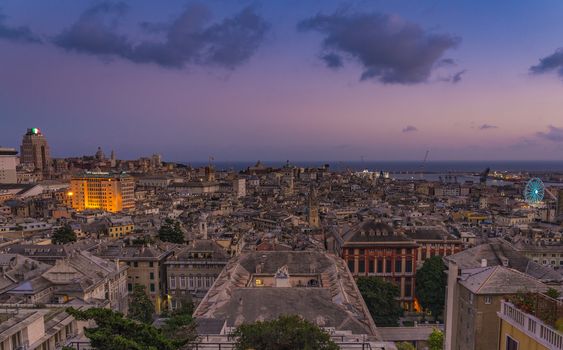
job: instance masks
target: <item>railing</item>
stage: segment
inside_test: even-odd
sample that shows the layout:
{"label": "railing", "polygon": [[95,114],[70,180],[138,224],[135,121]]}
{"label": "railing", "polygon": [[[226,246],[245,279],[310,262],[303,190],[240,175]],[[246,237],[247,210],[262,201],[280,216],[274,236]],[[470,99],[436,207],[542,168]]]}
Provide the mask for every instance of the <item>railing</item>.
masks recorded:
{"label": "railing", "polygon": [[556,330],[538,318],[521,310],[511,303],[504,301],[501,304],[501,310],[498,314],[500,318],[508,322],[533,339],[551,349],[558,349],[563,350],[563,333]]}

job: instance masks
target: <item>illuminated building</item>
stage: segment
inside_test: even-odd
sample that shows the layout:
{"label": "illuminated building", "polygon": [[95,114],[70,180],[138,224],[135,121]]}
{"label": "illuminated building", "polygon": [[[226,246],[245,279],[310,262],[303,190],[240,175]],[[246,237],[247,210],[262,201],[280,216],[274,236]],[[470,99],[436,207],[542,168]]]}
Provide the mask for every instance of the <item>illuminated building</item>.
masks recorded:
{"label": "illuminated building", "polygon": [[30,128],[24,136],[22,141],[21,150],[21,159],[20,163],[26,165],[33,166],[34,170],[39,170],[45,173],[49,173],[51,160],[49,147],[45,137],[38,128]]}
{"label": "illuminated building", "polygon": [[111,212],[119,212],[124,210],[133,209],[135,205],[134,198],[134,179],[130,176],[124,173],[115,174],[104,172],[86,172],[85,174],[71,178],[70,190],[66,195],[70,197],[71,207],[79,211],[90,209],[98,209]]}
{"label": "illuminated building", "polygon": [[17,151],[12,148],[0,148],[0,183],[17,183],[16,163],[16,157]]}

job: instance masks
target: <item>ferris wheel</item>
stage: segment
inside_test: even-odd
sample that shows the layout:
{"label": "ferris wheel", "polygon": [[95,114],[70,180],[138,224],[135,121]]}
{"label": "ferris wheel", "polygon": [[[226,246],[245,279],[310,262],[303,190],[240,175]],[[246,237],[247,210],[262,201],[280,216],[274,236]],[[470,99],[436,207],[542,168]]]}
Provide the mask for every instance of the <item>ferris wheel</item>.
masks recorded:
{"label": "ferris wheel", "polygon": [[543,201],[545,193],[545,186],[541,179],[536,177],[529,180],[526,185],[524,191],[524,197],[526,202],[531,205],[537,204]]}

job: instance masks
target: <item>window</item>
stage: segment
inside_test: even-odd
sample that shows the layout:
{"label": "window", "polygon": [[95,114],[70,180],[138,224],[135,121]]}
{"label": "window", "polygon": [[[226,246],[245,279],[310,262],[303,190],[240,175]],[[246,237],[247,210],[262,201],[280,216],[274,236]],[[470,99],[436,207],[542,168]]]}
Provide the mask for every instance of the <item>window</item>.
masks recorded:
{"label": "window", "polygon": [[172,289],[176,289],[176,278],[175,276],[171,276],[170,279],[170,288]]}
{"label": "window", "polygon": [[134,267],[138,267],[138,262],[134,262],[133,265]]}
{"label": "window", "polygon": [[353,273],[355,272],[355,262],[353,258],[349,259],[351,260],[348,260],[348,266],[349,270]]}
{"label": "window", "polygon": [[152,268],[154,264],[152,263],[154,262],[149,262],[149,267],[151,267]]}
{"label": "window", "polygon": [[412,260],[408,259],[410,260],[406,260],[405,270],[407,273],[411,273],[412,271],[412,267],[413,263]]}
{"label": "window", "polygon": [[132,292],[133,288],[132,284],[130,283],[128,283],[127,287],[129,292]]}
{"label": "window", "polygon": [[491,304],[492,302],[492,296],[485,296],[484,299],[485,304]]}
{"label": "window", "polygon": [[359,273],[364,273],[365,271],[365,261],[362,256],[362,258],[359,261]]}
{"label": "window", "polygon": [[150,280],[154,280],[154,272],[150,272]]}
{"label": "window", "polygon": [[402,260],[400,259],[396,260],[395,261],[395,272],[397,273],[401,273],[402,271]]}
{"label": "window", "polygon": [[153,292],[154,294],[155,290],[155,285],[156,284],[152,283],[150,285],[150,292]]}
{"label": "window", "polygon": [[507,334],[506,339],[506,350],[518,350],[518,342],[509,336]]}
{"label": "window", "polygon": [[369,273],[374,273],[375,271],[375,261],[369,261],[368,263],[369,269]]}
{"label": "window", "polygon": [[184,276],[180,276],[180,287],[181,289],[185,289],[186,287],[186,277]]}
{"label": "window", "polygon": [[392,264],[391,259],[386,259],[385,266],[386,264],[385,269],[386,267],[386,273],[391,273],[392,269]]}

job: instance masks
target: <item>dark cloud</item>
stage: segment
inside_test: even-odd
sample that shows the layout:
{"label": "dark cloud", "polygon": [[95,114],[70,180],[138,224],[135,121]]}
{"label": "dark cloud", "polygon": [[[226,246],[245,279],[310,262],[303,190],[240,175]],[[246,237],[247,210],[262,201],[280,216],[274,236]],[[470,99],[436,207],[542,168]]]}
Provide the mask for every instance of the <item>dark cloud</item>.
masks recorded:
{"label": "dark cloud", "polygon": [[499,128],[497,126],[488,124],[483,124],[477,128],[480,130],[484,130],[495,129]]}
{"label": "dark cloud", "polygon": [[555,142],[563,142],[563,128],[556,127],[552,125],[548,125],[548,131],[546,132],[538,132],[536,135],[541,138],[547,140]]}
{"label": "dark cloud", "polygon": [[364,68],[360,80],[375,79],[384,83],[412,84],[426,82],[432,72],[438,65],[453,64],[453,60],[442,57],[446,50],[457,47],[460,42],[460,38],[445,34],[435,34],[424,30],[417,24],[405,21],[397,17],[379,13],[367,14],[350,14],[343,10],[331,15],[325,15],[319,14],[311,18],[301,21],[298,25],[298,29],[302,31],[314,30],[324,34],[323,49],[332,52],[341,52],[358,60]]}
{"label": "dark cloud", "polygon": [[181,68],[188,64],[216,65],[231,68],[236,67],[251,57],[262,42],[269,26],[250,6],[234,16],[217,23],[209,24],[211,13],[207,7],[199,4],[191,5],[170,24],[156,24],[142,21],[141,27],[144,31],[164,33],[164,39],[160,41],[151,41],[145,40],[135,43],[125,36],[117,33],[116,28],[119,18],[126,12],[126,5],[104,3],[88,10],[69,28],[61,33],[55,40],[56,44],[68,50],[96,55],[120,57],[138,63],[151,63],[170,68]]}
{"label": "dark cloud", "polygon": [[26,26],[12,27],[4,24],[6,17],[0,11],[0,39],[8,40],[13,42],[34,43],[41,43],[41,39],[32,32],[30,28]]}
{"label": "dark cloud", "polygon": [[321,56],[322,60],[326,63],[327,67],[335,69],[337,69],[343,66],[343,61],[341,56],[337,54],[333,53],[329,53]]}
{"label": "dark cloud", "polygon": [[415,126],[409,125],[402,129],[403,134],[404,133],[413,132],[419,131],[418,130]]}
{"label": "dark cloud", "polygon": [[128,57],[132,54],[133,49],[131,43],[127,37],[116,32],[116,28],[120,19],[127,11],[127,5],[123,3],[115,3],[103,2],[85,11],[75,23],[69,28],[65,30],[54,39],[55,44],[67,50],[96,55]]}
{"label": "dark cloud", "polygon": [[530,67],[530,72],[533,74],[540,74],[552,72],[552,71],[556,71],[559,76],[563,78],[563,48],[559,48],[552,54],[543,58],[541,58],[539,64],[534,66]]}
{"label": "dark cloud", "polygon": [[462,79],[462,74],[463,76],[466,72],[466,70],[463,70],[456,73],[452,76],[451,82],[455,84],[460,82]]}

